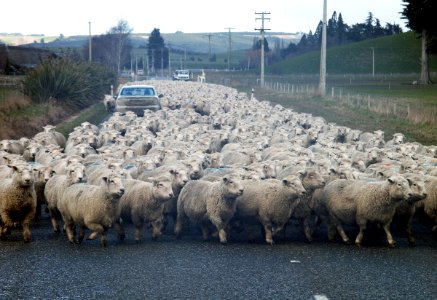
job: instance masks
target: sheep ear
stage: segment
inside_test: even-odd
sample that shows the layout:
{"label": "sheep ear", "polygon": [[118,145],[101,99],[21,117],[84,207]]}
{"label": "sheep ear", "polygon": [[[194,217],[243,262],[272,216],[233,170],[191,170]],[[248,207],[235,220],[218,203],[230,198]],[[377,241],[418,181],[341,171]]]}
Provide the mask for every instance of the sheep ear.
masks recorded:
{"label": "sheep ear", "polygon": [[286,179],[282,179],[283,186],[284,185],[288,185],[289,181]]}
{"label": "sheep ear", "polygon": [[224,176],[223,178],[223,182],[226,183],[230,182],[229,181],[229,180],[228,176]]}
{"label": "sheep ear", "polygon": [[103,179],[102,180],[106,183],[108,182],[108,178],[109,177],[105,176],[101,178]]}
{"label": "sheep ear", "polygon": [[392,176],[387,179],[391,184],[394,184],[396,181],[394,177]]}
{"label": "sheep ear", "polygon": [[410,186],[414,183],[413,182],[410,178],[406,178]]}
{"label": "sheep ear", "polygon": [[177,174],[177,171],[174,169],[170,169],[169,172],[170,174],[175,175]]}

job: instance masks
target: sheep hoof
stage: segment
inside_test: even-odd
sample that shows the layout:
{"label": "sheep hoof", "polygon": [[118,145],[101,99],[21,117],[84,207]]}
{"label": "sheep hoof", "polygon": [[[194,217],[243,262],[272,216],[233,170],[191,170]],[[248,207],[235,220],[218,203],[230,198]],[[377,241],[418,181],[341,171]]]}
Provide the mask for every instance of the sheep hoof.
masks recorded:
{"label": "sheep hoof", "polygon": [[361,242],[355,242],[355,245],[359,248],[363,247],[362,246]]}
{"label": "sheep hoof", "polygon": [[274,241],[272,240],[266,240],[266,242],[270,245],[274,245]]}
{"label": "sheep hoof", "polygon": [[396,243],[394,240],[393,242],[389,242],[389,248],[396,248]]}
{"label": "sheep hoof", "polygon": [[[353,244],[352,240],[348,239],[349,240],[343,240],[344,243],[348,245],[352,245]],[[356,242],[357,245],[361,245],[361,242]]]}

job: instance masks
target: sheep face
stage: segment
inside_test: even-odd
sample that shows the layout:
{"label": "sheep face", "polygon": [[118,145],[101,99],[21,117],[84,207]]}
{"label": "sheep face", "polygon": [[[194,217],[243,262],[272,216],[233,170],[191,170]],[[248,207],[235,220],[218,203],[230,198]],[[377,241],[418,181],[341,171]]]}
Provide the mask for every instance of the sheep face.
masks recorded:
{"label": "sheep face", "polygon": [[72,183],[79,183],[84,181],[85,175],[85,167],[81,164],[73,164],[69,166],[68,167],[68,171],[67,175]]}
{"label": "sheep face", "polygon": [[9,166],[13,169],[13,178],[16,183],[20,186],[26,187],[31,186],[34,182],[34,177],[31,166],[27,164],[15,164],[17,165],[13,165]]}
{"label": "sheep face", "polygon": [[295,199],[295,195],[302,196],[304,195],[306,191],[302,183],[301,179],[297,176],[293,175],[290,175],[282,179],[282,183],[286,188],[290,190],[290,195],[293,195],[292,199],[294,200]]}
{"label": "sheep face", "polygon": [[319,172],[316,171],[311,169],[307,169],[306,171],[300,174],[303,187],[308,191],[311,191],[317,188],[321,188],[325,186],[325,181],[324,179]]}
{"label": "sheep face", "polygon": [[185,170],[180,170],[172,169],[169,171],[173,178],[174,183],[177,187],[182,188],[187,183],[189,179],[188,176],[188,172]]}
{"label": "sheep face", "polygon": [[156,200],[169,200],[174,196],[172,188],[172,184],[170,179],[166,177],[162,177],[155,179],[153,182],[153,194]]}
{"label": "sheep face", "polygon": [[116,200],[124,194],[124,185],[123,185],[121,176],[119,176],[119,175],[114,173],[109,175],[102,178],[102,184],[106,189],[107,193],[110,194],[112,199]]}
{"label": "sheep face", "polygon": [[408,181],[404,177],[395,175],[390,177],[386,180],[389,182],[389,194],[392,199],[401,201],[402,200],[408,200],[411,198],[413,194]]}
{"label": "sheep face", "polygon": [[225,198],[235,198],[243,194],[244,188],[241,183],[239,176],[235,175],[227,175],[222,178],[223,192],[223,194]]}
{"label": "sheep face", "polygon": [[407,177],[408,182],[411,189],[411,196],[408,200],[408,202],[412,203],[425,199],[427,195],[427,192],[425,187],[425,183],[421,177],[417,176],[410,176],[412,177]]}

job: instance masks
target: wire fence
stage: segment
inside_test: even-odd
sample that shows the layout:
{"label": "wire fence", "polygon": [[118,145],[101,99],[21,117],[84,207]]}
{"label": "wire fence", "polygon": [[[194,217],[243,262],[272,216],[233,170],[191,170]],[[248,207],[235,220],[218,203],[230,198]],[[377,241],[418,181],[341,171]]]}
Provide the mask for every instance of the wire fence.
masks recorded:
{"label": "wire fence", "polygon": [[[352,93],[342,88],[334,87],[327,88],[325,99],[328,101],[334,101],[342,105],[346,105],[355,109],[362,109],[388,117],[392,116],[407,120],[415,124],[437,124],[437,109],[435,106],[406,102],[405,99],[389,97],[385,97],[360,94],[356,93]],[[264,82],[264,89],[271,90],[280,93],[284,93],[289,95],[293,98],[314,97],[318,95],[319,90],[318,85],[312,84],[294,84],[279,82],[269,82]]]}

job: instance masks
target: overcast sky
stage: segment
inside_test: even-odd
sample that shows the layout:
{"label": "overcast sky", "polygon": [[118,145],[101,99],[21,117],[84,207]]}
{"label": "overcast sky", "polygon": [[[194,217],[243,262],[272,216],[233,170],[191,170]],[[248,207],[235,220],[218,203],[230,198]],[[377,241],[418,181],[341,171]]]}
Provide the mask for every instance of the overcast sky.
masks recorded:
{"label": "overcast sky", "polygon": [[[231,27],[233,31],[253,31],[261,26],[261,21],[255,19],[261,16],[254,14],[261,12],[269,12],[270,21],[265,21],[265,28],[278,32],[303,32],[314,31],[323,14],[323,0],[220,0],[216,1],[202,0],[124,0],[120,1],[108,0],[10,0],[1,2],[0,32],[30,34],[43,34],[47,36],[53,36],[88,35],[90,21],[92,34],[103,34],[118,23],[121,19],[126,20],[135,33],[149,33],[155,28],[159,28],[161,33],[173,33],[179,30],[186,33],[203,32],[222,32]],[[341,13],[345,22],[350,25],[365,21],[370,11],[376,17],[384,27],[386,23],[397,23],[405,30],[405,21],[401,18],[402,0],[328,0],[328,20],[334,11]]]}

